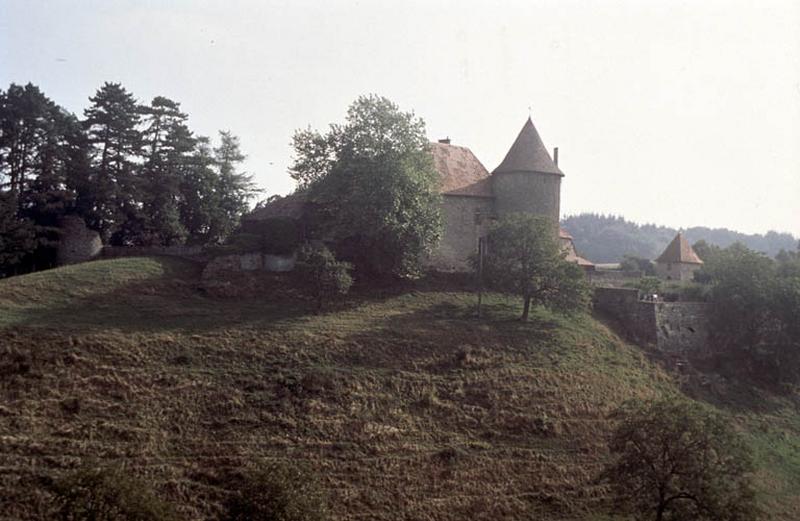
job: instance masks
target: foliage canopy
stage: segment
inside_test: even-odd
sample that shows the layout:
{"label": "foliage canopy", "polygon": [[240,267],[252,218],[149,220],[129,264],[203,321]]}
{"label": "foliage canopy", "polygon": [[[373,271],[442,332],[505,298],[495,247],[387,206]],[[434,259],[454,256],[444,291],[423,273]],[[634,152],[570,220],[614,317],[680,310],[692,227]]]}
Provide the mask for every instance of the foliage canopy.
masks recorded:
{"label": "foliage canopy", "polygon": [[580,266],[564,261],[565,254],[556,239],[554,229],[555,223],[546,218],[523,213],[518,213],[507,216],[494,225],[487,236],[487,252],[484,258],[484,274],[490,285],[496,289],[520,295],[524,302],[522,320],[527,320],[531,304],[562,311],[569,311],[587,308],[590,296],[588,284]]}
{"label": "foliage canopy", "polygon": [[419,272],[421,260],[438,242],[441,231],[441,218],[439,210],[438,179],[429,150],[423,121],[409,112],[402,112],[396,104],[383,97],[371,95],[360,97],[349,107],[345,123],[331,126],[327,135],[310,130],[298,131],[294,137],[295,159],[291,170],[301,189],[307,189],[312,210],[311,221],[312,234],[336,243],[336,250],[343,258],[353,261],[361,272],[370,275],[409,276]]}
{"label": "foliage canopy", "polygon": [[613,458],[603,474],[640,520],[672,520],[744,521],[754,519],[757,513],[750,475],[752,464],[749,450],[724,419],[693,403],[667,399],[644,405],[628,404],[616,412],[620,421],[613,434],[609,445]]}

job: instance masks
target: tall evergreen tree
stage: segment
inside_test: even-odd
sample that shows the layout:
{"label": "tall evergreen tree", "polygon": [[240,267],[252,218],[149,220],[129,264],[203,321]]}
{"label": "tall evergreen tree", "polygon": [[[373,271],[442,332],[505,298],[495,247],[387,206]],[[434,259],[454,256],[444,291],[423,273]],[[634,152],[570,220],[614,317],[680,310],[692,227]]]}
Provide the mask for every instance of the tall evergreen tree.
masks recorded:
{"label": "tall evergreen tree", "polygon": [[90,180],[91,193],[88,197],[92,202],[88,219],[90,226],[100,231],[102,235],[117,244],[131,243],[130,238],[136,232],[131,230],[132,223],[141,222],[141,208],[138,203],[140,186],[136,171],[136,161],[142,147],[141,134],[138,128],[140,120],[140,110],[136,100],[121,84],[106,82],[90,100],[92,104],[85,112],[85,124],[92,157]]}
{"label": "tall evergreen tree", "polygon": [[239,139],[229,131],[219,131],[220,145],[214,149],[214,154],[218,175],[215,188],[217,209],[211,223],[210,238],[211,242],[221,242],[233,231],[238,224],[241,217],[248,209],[248,202],[256,192],[251,175],[239,171],[239,167],[246,157],[241,151]]}
{"label": "tall evergreen tree", "polygon": [[185,239],[187,232],[180,219],[180,203],[182,179],[187,175],[191,165],[191,155],[195,147],[196,141],[186,124],[188,116],[180,111],[180,104],[167,98],[159,96],[153,99],[150,106],[142,108],[144,128],[143,135],[145,146],[145,159],[142,176],[142,201],[145,218],[143,234],[138,241],[149,244],[172,244],[181,242]]}
{"label": "tall evergreen tree", "polygon": [[7,92],[0,94],[0,190],[7,190],[10,195],[6,200],[15,202],[16,219],[28,221],[33,227],[36,239],[32,250],[26,258],[35,267],[49,267],[55,262],[55,246],[58,240],[57,222],[65,213],[72,210],[75,195],[70,183],[71,169],[82,153],[75,145],[80,133],[77,119],[50,100],[36,86],[29,84],[23,87],[12,84]]}

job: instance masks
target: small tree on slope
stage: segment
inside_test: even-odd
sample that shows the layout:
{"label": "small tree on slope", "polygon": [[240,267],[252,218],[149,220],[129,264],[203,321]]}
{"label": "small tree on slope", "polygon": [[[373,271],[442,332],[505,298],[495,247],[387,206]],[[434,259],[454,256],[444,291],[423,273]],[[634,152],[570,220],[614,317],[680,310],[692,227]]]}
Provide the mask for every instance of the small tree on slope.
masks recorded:
{"label": "small tree on slope", "polygon": [[750,452],[732,429],[719,415],[713,414],[696,404],[671,400],[665,400],[645,405],[626,405],[617,413],[621,420],[611,439],[610,448],[614,461],[604,470],[604,478],[609,481],[640,520],[683,520],[736,521],[752,520],[758,518],[749,474],[752,468]]}
{"label": "small tree on slope", "polygon": [[589,288],[581,269],[577,265],[564,260],[565,254],[560,247],[553,232],[554,224],[546,218],[519,213],[504,218],[493,227],[488,236],[488,251],[484,259],[484,272],[488,282],[495,289],[520,295],[525,301],[521,320],[527,320],[531,305],[540,305],[562,311],[571,311],[585,308],[589,302]]}

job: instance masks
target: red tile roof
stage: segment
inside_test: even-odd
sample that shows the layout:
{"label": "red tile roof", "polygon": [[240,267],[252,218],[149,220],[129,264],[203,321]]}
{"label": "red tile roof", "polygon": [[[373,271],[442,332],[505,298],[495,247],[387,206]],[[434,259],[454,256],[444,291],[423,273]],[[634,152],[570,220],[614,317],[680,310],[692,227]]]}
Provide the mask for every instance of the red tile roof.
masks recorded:
{"label": "red tile roof", "polygon": [[478,159],[468,148],[444,143],[430,143],[431,149],[434,160],[435,166],[441,177],[441,194],[446,195],[454,195],[480,197],[493,197],[490,174]]}
{"label": "red tile roof", "polygon": [[680,231],[663,252],[656,260],[656,262],[663,263],[679,263],[702,264],[704,263],[697,255]]}

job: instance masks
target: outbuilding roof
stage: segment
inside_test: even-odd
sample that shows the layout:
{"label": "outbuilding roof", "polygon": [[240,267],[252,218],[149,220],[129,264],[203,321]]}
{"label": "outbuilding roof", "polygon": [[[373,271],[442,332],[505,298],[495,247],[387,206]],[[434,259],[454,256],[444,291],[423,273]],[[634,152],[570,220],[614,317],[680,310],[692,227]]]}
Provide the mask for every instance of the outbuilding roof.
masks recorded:
{"label": "outbuilding roof", "polygon": [[552,159],[544,145],[530,117],[529,117],[501,164],[494,170],[493,174],[499,173],[518,172],[548,173],[562,175],[561,171]]}
{"label": "outbuilding roof", "polygon": [[439,173],[441,180],[440,191],[442,195],[451,195],[481,197],[493,197],[490,175],[488,171],[469,148],[438,142],[430,144],[432,154],[436,169]]}
{"label": "outbuilding roof", "polygon": [[662,254],[656,259],[656,262],[663,263],[679,263],[704,264],[680,231],[666,248]]}

